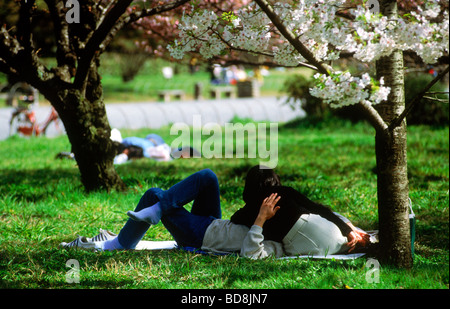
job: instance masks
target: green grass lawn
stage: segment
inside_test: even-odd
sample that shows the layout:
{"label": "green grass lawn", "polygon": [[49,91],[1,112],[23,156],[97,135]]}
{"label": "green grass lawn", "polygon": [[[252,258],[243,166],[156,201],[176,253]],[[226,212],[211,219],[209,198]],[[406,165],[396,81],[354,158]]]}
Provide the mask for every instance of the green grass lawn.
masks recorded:
{"label": "green grass lawn", "polygon": [[[150,187],[168,187],[199,169],[210,168],[217,173],[221,186],[221,200],[224,218],[229,218],[234,211],[243,206],[241,198],[246,170],[259,161],[252,159],[197,159],[160,162],[142,159],[116,168],[130,189],[126,193],[112,192],[84,193],[74,161],[55,159],[56,153],[71,149],[67,137],[25,139],[14,137],[0,142],[0,268],[1,288],[231,288],[278,288],[370,288],[432,288],[447,289],[449,285],[449,128],[409,127],[408,149],[410,193],[417,219],[417,229],[414,266],[412,270],[400,270],[381,264],[380,283],[370,283],[365,279],[368,271],[365,258],[349,261],[295,259],[291,260],[268,259],[255,261],[234,256],[207,256],[179,251],[143,251],[97,252],[58,249],[59,242],[73,240],[77,235],[94,236],[100,227],[118,233],[127,218],[125,212],[134,208],[142,194]],[[277,170],[285,184],[296,188],[314,200],[319,201],[350,218],[357,225],[366,229],[377,228],[376,183],[373,129],[364,124],[352,124],[341,121],[331,121],[315,127],[305,124],[279,127],[279,161]],[[80,265],[80,283],[66,283],[66,261],[76,259]],[[145,240],[171,240],[170,236],[161,223],[149,229]],[[163,136],[169,144],[176,137],[169,134],[169,128],[151,131]],[[124,136],[148,134],[148,130],[122,132]]]}

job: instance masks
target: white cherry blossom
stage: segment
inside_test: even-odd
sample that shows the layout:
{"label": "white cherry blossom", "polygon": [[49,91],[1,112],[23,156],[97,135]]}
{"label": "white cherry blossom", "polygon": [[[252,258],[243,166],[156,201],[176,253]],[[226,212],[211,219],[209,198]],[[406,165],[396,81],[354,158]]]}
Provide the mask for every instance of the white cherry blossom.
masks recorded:
{"label": "white cherry blossom", "polygon": [[[273,5],[275,12],[290,31],[296,35],[318,60],[327,61],[338,59],[341,52],[351,52],[357,60],[368,63],[374,62],[383,56],[388,56],[395,50],[411,50],[416,52],[425,63],[434,64],[440,56],[449,51],[449,20],[447,11],[440,12],[439,0],[425,1],[424,7],[405,16],[389,19],[385,16],[371,13],[365,6],[361,5],[348,11],[355,19],[343,18],[336,13],[345,5],[346,0],[299,0],[291,3],[277,3]],[[305,61],[304,57],[298,53],[292,45],[276,31],[267,15],[253,2],[237,11],[220,16],[211,11],[197,9],[183,16],[179,24],[180,34],[179,40],[174,41],[168,48],[173,58],[180,59],[188,52],[197,51],[207,59],[222,54],[231,48],[272,55],[275,62],[285,66],[296,66]],[[311,89],[311,94],[320,98],[335,107],[356,104],[363,101],[377,104],[387,99],[390,89],[383,85],[383,80],[376,81],[367,74],[358,77],[346,72],[335,72],[329,76],[319,74],[314,76],[318,86]],[[443,21],[439,23],[431,23],[429,18],[434,18],[441,14]]]}

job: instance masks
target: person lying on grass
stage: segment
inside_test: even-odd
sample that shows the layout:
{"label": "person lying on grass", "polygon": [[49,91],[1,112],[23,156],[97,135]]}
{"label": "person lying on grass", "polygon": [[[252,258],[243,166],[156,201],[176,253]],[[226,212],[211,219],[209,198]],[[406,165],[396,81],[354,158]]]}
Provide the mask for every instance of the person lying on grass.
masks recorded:
{"label": "person lying on grass", "polygon": [[235,213],[230,219],[232,223],[245,225],[250,228],[256,221],[261,212],[264,199],[272,194],[277,194],[282,197],[279,210],[271,219],[266,220],[262,233],[265,240],[272,240],[283,244],[283,248],[286,254],[291,256],[308,254],[313,255],[320,255],[344,253],[353,251],[356,247],[360,248],[368,246],[370,236],[362,230],[354,227],[350,220],[332,211],[327,207],[319,203],[312,201],[304,195],[291,187],[282,186],[280,178],[273,170],[267,167],[258,165],[251,168],[247,173],[243,195],[243,199],[246,205]]}
{"label": "person lying on grass", "polygon": [[[248,203],[229,220],[222,220],[218,177],[209,169],[204,169],[191,175],[165,191],[159,188],[151,188],[144,193],[134,211],[127,211],[129,219],[116,237],[109,235],[105,241],[88,241],[83,244],[78,239],[68,244],[63,243],[63,247],[93,247],[98,250],[122,250],[135,249],[151,225],[156,225],[160,220],[173,237],[179,247],[195,248],[214,253],[238,253],[242,256],[254,259],[258,259],[272,256],[277,257],[308,254],[317,255],[344,253],[355,249],[357,245],[366,246],[368,242],[367,234],[357,231],[324,206],[313,209],[316,204],[312,202],[294,215],[298,217],[284,236],[284,231],[275,233],[279,222],[274,220],[275,224],[269,222],[278,216],[282,219],[292,215],[291,209],[297,206],[285,206],[283,193],[287,195],[285,200],[299,198],[287,190],[280,194],[273,192],[263,198],[256,214],[254,203],[264,191],[252,192],[259,195],[253,199],[247,199]],[[187,211],[183,206],[193,201],[191,212]],[[321,212],[333,220],[336,224],[320,216]],[[253,188],[256,184],[246,182],[246,188]],[[267,226],[267,239],[262,235]],[[291,226],[293,219],[283,224]],[[246,181],[253,181],[250,176]],[[253,221],[249,228],[249,220]]]}

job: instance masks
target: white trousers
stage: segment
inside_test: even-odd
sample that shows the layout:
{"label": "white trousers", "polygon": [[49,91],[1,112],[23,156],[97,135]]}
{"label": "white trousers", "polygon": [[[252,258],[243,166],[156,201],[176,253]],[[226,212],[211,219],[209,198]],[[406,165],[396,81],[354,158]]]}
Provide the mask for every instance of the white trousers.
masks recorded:
{"label": "white trousers", "polygon": [[343,236],[339,228],[335,224],[319,215],[311,214],[303,214],[297,221],[282,241],[287,256],[306,255],[330,255],[342,253],[349,249],[346,245],[348,241],[346,237]]}

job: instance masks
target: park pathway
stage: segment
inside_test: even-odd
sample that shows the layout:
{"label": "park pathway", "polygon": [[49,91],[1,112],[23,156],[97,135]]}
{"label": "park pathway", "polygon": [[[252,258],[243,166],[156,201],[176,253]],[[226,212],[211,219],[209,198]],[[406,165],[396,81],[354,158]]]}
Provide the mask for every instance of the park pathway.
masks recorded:
{"label": "park pathway", "polygon": [[[273,97],[259,97],[257,98],[249,98],[227,99],[193,101],[177,101],[164,103],[156,102],[149,102],[121,103],[107,104],[106,108],[111,128],[123,129],[158,128],[179,122],[192,126],[194,115],[200,115],[201,119],[202,125],[211,122],[223,125],[228,122],[236,116],[240,118],[250,118],[256,121],[265,121],[283,123],[305,115],[304,111],[300,109],[293,110],[289,105],[284,104],[285,99]],[[11,108],[2,108],[0,111],[0,140],[6,139],[9,135],[9,122],[13,109]],[[35,108],[37,123],[43,123],[50,113],[50,106],[40,106]],[[54,137],[65,132],[60,121],[62,129],[58,130],[52,123],[47,130],[47,137]]]}

